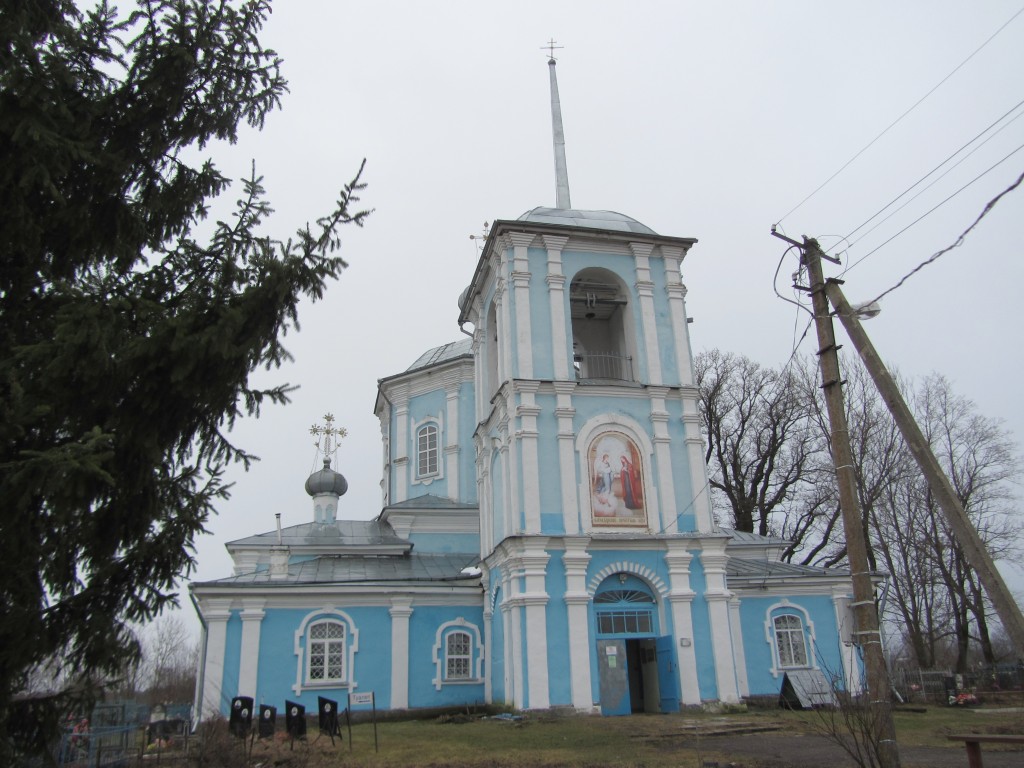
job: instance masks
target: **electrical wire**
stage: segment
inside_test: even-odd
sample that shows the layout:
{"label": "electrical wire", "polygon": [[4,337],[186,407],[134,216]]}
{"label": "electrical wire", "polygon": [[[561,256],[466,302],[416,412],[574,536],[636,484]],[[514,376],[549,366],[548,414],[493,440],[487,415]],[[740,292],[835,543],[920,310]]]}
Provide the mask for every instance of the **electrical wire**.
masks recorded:
{"label": "electrical wire", "polygon": [[884,129],[880,133],[814,190],[785,214],[779,218],[777,224],[800,208],[839,175],[924,101],[963,67],[1011,23],[1024,12],[1024,7],[1022,7],[977,48],[941,80],[911,106]]}
{"label": "electrical wire", "polygon": [[[872,221],[931,176],[1000,123],[1008,116],[1024,105],[1024,100],[1022,100],[936,166],[930,171],[850,232],[845,239],[850,238]],[[930,183],[903,204],[850,244],[851,246],[862,240],[879,226],[901,210],[970,157],[1017,120],[1024,116],[1024,110],[1007,122]]]}
{"label": "electrical wire", "polygon": [[948,252],[962,245],[967,236],[994,207],[1003,197],[1018,188],[1024,180],[1024,172],[1012,184],[987,203],[985,207],[971,225],[965,229],[953,243],[937,252],[910,271],[894,285],[877,296],[868,303],[876,302],[885,296],[902,286],[910,277]]}
{"label": "electrical wire", "polygon": [[[847,267],[846,272],[851,270],[866,259],[907,231],[972,185],[1005,162],[1024,147],[1023,143],[973,179],[962,186],[950,195],[917,218]],[[999,195],[1005,194],[1007,190]]]}

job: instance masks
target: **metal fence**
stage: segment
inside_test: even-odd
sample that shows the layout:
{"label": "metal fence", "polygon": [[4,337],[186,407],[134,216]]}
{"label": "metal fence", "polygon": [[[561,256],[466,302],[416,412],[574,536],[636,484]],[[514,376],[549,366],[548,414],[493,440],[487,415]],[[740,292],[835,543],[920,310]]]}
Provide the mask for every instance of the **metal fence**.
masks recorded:
{"label": "metal fence", "polygon": [[1024,665],[1012,664],[1000,664],[976,668],[960,675],[949,669],[939,670],[925,670],[897,667],[892,670],[891,678],[893,686],[904,701],[911,702],[949,703],[950,693],[970,693],[976,696],[1019,693],[1024,700]]}
{"label": "metal fence", "polygon": [[142,765],[144,757],[156,757],[156,764],[173,761],[173,756],[188,755],[189,727],[189,707],[168,708],[161,714],[169,719],[149,723],[150,708],[129,704],[99,705],[91,712],[91,717],[70,721],[53,753],[54,762],[63,768],[106,768]]}

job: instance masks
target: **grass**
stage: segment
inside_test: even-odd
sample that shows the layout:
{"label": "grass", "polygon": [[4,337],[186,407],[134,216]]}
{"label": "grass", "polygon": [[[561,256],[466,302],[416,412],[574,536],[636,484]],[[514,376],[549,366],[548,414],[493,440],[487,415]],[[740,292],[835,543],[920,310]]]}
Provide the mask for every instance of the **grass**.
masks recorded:
{"label": "grass", "polygon": [[[706,760],[756,767],[758,757],[731,756],[729,733],[765,732],[763,743],[785,754],[787,749],[804,751],[803,746],[794,746],[784,738],[816,733],[813,714],[777,710],[754,710],[745,713],[718,715],[689,712],[671,715],[641,715],[617,718],[529,715],[519,722],[463,717],[464,723],[431,720],[378,723],[380,752],[375,754],[373,724],[353,725],[351,753],[346,730],[345,740],[332,747],[329,739],[311,732],[306,742],[297,744],[258,742],[254,745],[251,762],[237,765],[274,765],[283,768],[322,768],[339,765],[378,768],[451,766],[455,768],[538,768],[552,766],[572,766],[576,768],[699,768]],[[963,746],[946,740],[946,734],[968,731],[996,733],[1024,732],[1024,712],[960,711],[929,706],[927,713],[896,712],[896,725],[900,747],[940,747],[962,755]],[[226,762],[217,761],[217,767],[234,768]]]}

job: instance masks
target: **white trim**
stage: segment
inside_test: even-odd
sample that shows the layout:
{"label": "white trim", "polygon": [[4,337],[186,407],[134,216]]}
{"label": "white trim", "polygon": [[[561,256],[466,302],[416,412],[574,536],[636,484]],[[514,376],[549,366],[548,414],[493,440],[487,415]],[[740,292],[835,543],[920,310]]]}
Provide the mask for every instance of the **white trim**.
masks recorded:
{"label": "white trim", "polygon": [[[772,658],[771,674],[776,678],[790,669],[819,669],[816,650],[816,638],[813,622],[807,609],[795,604],[784,598],[771,606],[765,611],[764,627]],[[802,628],[805,633],[807,665],[799,666],[782,666],[779,655],[775,634],[774,619],[772,615],[774,611],[782,611],[781,615],[789,614],[791,615],[802,614],[801,622]]]}
{"label": "white trim", "polygon": [[[355,654],[358,649],[358,631],[354,622],[348,614],[335,608],[325,607],[311,612],[305,616],[294,634],[294,652],[296,656],[296,682],[291,688],[296,695],[308,689],[337,688],[345,688],[351,691],[357,688],[355,680]],[[333,680],[320,683],[309,683],[306,678],[306,648],[304,643],[308,625],[320,619],[332,619],[345,625],[345,659],[344,678],[339,681]]]}
{"label": "white trim", "polygon": [[666,599],[669,593],[666,585],[653,569],[635,562],[620,561],[610,564],[593,574],[587,587],[588,594],[592,600],[601,583],[610,576],[620,572],[637,576],[649,584],[662,600]]}
{"label": "white trim", "polygon": [[391,601],[389,612],[391,619],[391,709],[403,709],[408,707],[409,675],[409,620],[413,612],[411,596],[395,596]]}
{"label": "white trim", "polygon": [[[480,635],[479,627],[460,616],[454,620],[446,622],[439,627],[435,636],[435,642],[432,652],[436,673],[432,681],[436,690],[440,690],[443,685],[453,685],[476,684],[483,682],[483,647]],[[470,660],[472,676],[468,678],[450,680],[445,678],[447,655],[445,647],[447,635],[455,631],[465,632],[471,636]]]}

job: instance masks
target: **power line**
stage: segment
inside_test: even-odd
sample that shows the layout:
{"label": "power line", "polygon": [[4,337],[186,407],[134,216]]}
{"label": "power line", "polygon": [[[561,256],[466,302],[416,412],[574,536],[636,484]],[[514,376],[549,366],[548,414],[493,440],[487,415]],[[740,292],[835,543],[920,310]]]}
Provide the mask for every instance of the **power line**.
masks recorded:
{"label": "power line", "polygon": [[914,268],[897,283],[877,296],[871,301],[875,302],[902,286],[910,277],[948,252],[962,245],[967,236],[994,207],[1003,197],[1020,186],[1024,179],[1024,172],[1012,184],[987,203],[982,211],[971,225],[965,229],[957,239],[952,244],[937,252]]}
{"label": "power line", "polygon": [[[856,261],[849,265],[845,271],[849,271],[882,248],[907,231],[979,180],[998,167],[1019,151],[1024,148],[1024,144],[1022,144],[977,176],[927,211]],[[996,200],[1008,191],[1004,190]]]}
{"label": "power line", "polygon": [[897,118],[820,185],[784,215],[777,220],[780,223],[801,207],[840,174],[924,101],[965,65],[984,48],[1013,21],[1024,12],[1024,7],[1022,7],[977,48],[940,81]]}
{"label": "power line", "polygon": [[[846,236],[847,240],[919,185],[990,131],[1024,104],[1023,99],[941,162],[930,171],[867,219],[855,228]],[[925,191],[935,184],[1023,115],[1021,111],[978,145],[931,183],[926,186],[896,210],[862,235],[858,240],[850,243],[851,246],[869,234]]]}

